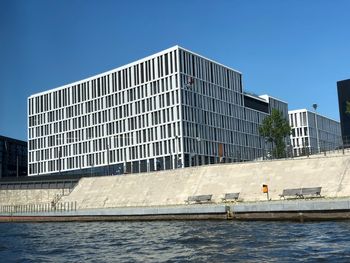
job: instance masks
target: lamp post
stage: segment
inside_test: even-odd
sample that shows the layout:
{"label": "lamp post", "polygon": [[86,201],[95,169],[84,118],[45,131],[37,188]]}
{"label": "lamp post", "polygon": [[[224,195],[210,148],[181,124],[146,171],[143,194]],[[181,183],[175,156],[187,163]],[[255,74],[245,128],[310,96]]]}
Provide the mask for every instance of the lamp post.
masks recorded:
{"label": "lamp post", "polygon": [[59,156],[58,155],[59,158],[59,175],[61,175],[61,146],[59,149],[59,154],[58,152]]}
{"label": "lamp post", "polygon": [[93,170],[94,166],[94,161],[92,160],[90,172],[90,177],[92,177]]}
{"label": "lamp post", "polygon": [[176,151],[175,149],[176,155],[176,160],[175,169],[177,169],[179,165],[178,154],[178,149],[179,151],[178,146],[178,140],[179,136],[177,135],[175,135],[175,145]]}
{"label": "lamp post", "polygon": [[267,161],[267,150],[266,143],[267,145],[267,140],[265,137],[264,140],[263,147],[264,145],[263,150],[263,160],[266,159]]}
{"label": "lamp post", "polygon": [[108,177],[110,174],[110,158],[109,160],[110,152],[110,148],[108,143],[107,145],[107,150],[106,148],[107,152],[107,164],[108,170],[107,168],[108,174],[107,173]]}
{"label": "lamp post", "polygon": [[16,148],[16,175],[17,179],[19,175],[19,162],[18,149],[18,145]]}
{"label": "lamp post", "polygon": [[197,150],[197,166],[199,166],[199,161],[201,157],[200,158],[201,146],[201,139],[200,137],[196,137],[197,143],[198,141]]}
{"label": "lamp post", "polygon": [[319,136],[318,126],[317,119],[317,108],[318,106],[315,102],[312,106],[314,110],[315,116],[315,120],[316,132],[317,144],[317,148],[319,154],[320,152]]}

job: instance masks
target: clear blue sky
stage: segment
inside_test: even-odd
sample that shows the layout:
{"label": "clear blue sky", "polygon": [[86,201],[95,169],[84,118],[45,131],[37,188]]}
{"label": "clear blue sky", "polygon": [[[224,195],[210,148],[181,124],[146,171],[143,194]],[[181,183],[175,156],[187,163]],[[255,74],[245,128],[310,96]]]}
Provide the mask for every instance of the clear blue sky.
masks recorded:
{"label": "clear blue sky", "polygon": [[243,72],[244,89],[259,94],[268,94],[289,102],[289,109],[310,108],[313,103],[318,103],[320,113],[339,120],[336,86],[336,81],[350,78],[350,1],[346,0],[254,0],[241,0],[213,1],[209,0],[145,1],[80,1],[0,0],[0,134],[20,139],[27,139],[27,97],[35,93],[53,88],[106,71],[167,48],[177,44]]}

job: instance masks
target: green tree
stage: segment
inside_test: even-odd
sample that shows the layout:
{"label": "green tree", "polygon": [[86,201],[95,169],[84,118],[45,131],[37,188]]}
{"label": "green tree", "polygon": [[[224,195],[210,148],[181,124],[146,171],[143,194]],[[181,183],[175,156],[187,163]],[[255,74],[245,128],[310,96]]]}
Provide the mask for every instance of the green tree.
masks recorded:
{"label": "green tree", "polygon": [[350,115],[350,102],[348,101],[346,101],[346,108],[345,113]]}
{"label": "green tree", "polygon": [[281,158],[285,157],[285,143],[284,141],[285,137],[289,135],[291,131],[291,128],[288,121],[284,118],[281,112],[276,109],[272,109],[271,115],[270,115],[264,119],[260,127],[259,126],[259,131],[260,135],[264,137],[266,141],[271,142],[273,147],[273,156],[276,158]]}

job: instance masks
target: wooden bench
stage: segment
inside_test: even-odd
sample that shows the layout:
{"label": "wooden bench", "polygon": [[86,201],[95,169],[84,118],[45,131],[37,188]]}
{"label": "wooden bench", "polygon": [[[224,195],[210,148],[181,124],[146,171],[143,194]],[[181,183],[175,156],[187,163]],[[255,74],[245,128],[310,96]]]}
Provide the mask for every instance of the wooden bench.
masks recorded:
{"label": "wooden bench", "polygon": [[239,196],[240,193],[226,193],[224,197],[223,199],[222,197],[222,201],[225,202],[232,200],[238,200]]}
{"label": "wooden bench", "polygon": [[184,201],[187,203],[199,203],[210,202],[212,198],[212,195],[198,195],[196,196],[189,196],[187,200]]}
{"label": "wooden bench", "polygon": [[287,196],[292,196],[298,198],[300,196],[301,192],[301,188],[297,188],[293,189],[284,189],[282,193],[283,194],[278,195],[281,197],[279,198],[285,198]]}
{"label": "wooden bench", "polygon": [[305,195],[320,197],[321,189],[323,187],[311,187],[309,188],[303,188],[285,189],[283,190],[282,194],[278,195],[281,197],[279,198],[284,198],[287,196],[291,196],[297,198],[304,198]]}
{"label": "wooden bench", "polygon": [[303,198],[304,198],[305,195],[321,197],[321,195],[320,195],[322,187],[311,187],[309,188],[301,188],[301,192],[300,197]]}

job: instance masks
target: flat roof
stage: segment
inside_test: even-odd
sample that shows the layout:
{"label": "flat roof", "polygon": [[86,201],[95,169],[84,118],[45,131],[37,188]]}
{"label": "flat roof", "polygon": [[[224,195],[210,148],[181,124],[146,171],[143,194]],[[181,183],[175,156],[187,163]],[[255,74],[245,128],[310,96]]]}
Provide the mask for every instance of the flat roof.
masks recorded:
{"label": "flat roof", "polygon": [[21,144],[27,144],[27,141],[17,139],[5,136],[0,135],[0,140],[6,140],[14,142]]}
{"label": "flat roof", "polygon": [[345,80],[341,80],[337,81],[337,83],[344,82],[350,82],[350,79],[343,79]]}
{"label": "flat roof", "polygon": [[[306,109],[298,109],[294,110],[289,110],[288,113],[289,114],[297,113],[302,112],[309,112],[314,114],[316,112]],[[317,111],[317,115],[319,115],[320,116],[339,123],[341,122],[339,121],[324,115],[320,114]]]}
{"label": "flat roof", "polygon": [[264,95],[260,95],[259,97],[269,99],[267,98],[271,98],[275,100],[279,101],[283,103],[287,104],[289,103],[278,98],[271,96],[267,94],[262,94]]}
{"label": "flat roof", "polygon": [[197,56],[207,60],[211,62],[215,63],[230,70],[234,71],[240,74],[242,74],[241,72],[237,70],[220,63],[214,60],[208,58],[199,54],[184,48],[180,46],[177,46],[178,48],[191,53]]}
{"label": "flat roof", "polygon": [[260,96],[245,92],[244,93],[243,92],[244,96],[250,97],[252,98],[268,104],[269,104],[269,101],[264,98],[260,97]]}
{"label": "flat roof", "polygon": [[160,55],[179,49],[181,49],[185,51],[193,54],[197,56],[202,58],[219,65],[228,69],[236,72],[240,74],[242,74],[242,73],[236,70],[210,59],[191,51],[179,46],[180,45],[176,45],[174,46],[169,48],[153,54],[137,60],[121,66],[107,71],[99,74],[95,75],[76,81],[57,87],[33,94],[28,97],[29,98],[35,97],[46,94],[66,88],[71,86],[76,85],[95,79],[99,77],[102,77],[107,75],[124,69],[140,63],[147,60],[152,59]]}

